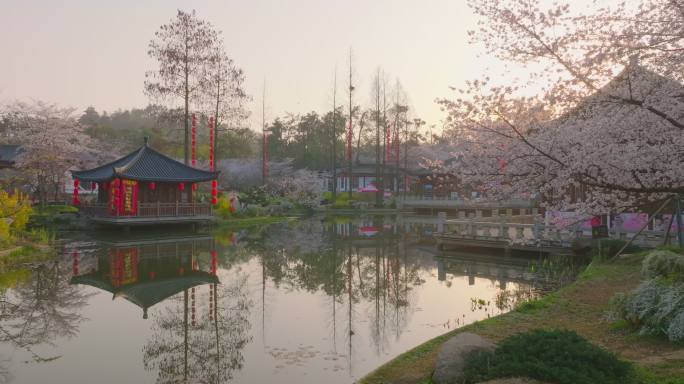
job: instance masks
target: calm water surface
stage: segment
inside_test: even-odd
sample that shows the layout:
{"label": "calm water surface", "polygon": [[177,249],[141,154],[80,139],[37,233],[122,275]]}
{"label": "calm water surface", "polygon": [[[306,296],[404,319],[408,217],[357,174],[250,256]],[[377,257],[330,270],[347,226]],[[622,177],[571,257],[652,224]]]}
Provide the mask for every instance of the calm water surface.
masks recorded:
{"label": "calm water surface", "polygon": [[93,233],[90,237],[64,239],[59,260],[36,266],[2,295],[0,326],[0,382],[23,383],[327,383],[350,383],[404,351],[446,331],[508,310],[515,301],[536,295],[540,271],[531,274],[530,259],[454,253],[440,256],[426,240],[432,228],[381,217],[360,219],[317,218],[244,230],[208,233],[174,232]]}

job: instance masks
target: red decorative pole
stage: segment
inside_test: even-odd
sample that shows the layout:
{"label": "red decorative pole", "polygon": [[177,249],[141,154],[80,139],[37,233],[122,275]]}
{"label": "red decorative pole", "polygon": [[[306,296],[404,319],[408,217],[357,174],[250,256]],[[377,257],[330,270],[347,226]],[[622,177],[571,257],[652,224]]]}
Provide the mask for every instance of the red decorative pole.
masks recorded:
{"label": "red decorative pole", "polygon": [[[209,119],[209,170],[214,171],[214,120],[212,116]],[[217,202],[217,181],[212,179],[211,186],[211,204],[216,206]]]}
{"label": "red decorative pole", "polygon": [[191,161],[192,167],[196,167],[196,116],[194,113],[192,116],[191,141],[191,157],[192,155]]}
{"label": "red decorative pole", "polygon": [[213,126],[214,124],[213,117],[210,117],[208,126],[209,128],[209,170],[212,171],[214,170],[214,155],[213,151],[214,145],[214,133]]}
{"label": "red decorative pole", "polygon": [[391,159],[391,130],[389,122],[385,129],[385,159],[386,163],[390,163]]}
{"label": "red decorative pole", "polygon": [[74,189],[73,190],[73,197],[72,201],[73,205],[79,205],[78,192],[79,185],[79,181],[78,179],[74,179],[73,182]]}
{"label": "red decorative pole", "polygon": [[400,142],[398,130],[398,129],[395,123],[394,132],[394,150],[395,160],[397,167],[399,166],[400,150]]}

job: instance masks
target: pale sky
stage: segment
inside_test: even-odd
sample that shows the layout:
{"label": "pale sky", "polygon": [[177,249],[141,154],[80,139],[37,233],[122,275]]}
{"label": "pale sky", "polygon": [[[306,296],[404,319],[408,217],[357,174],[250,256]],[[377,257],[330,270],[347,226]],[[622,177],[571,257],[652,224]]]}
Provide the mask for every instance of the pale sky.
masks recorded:
{"label": "pale sky", "polygon": [[223,33],[229,54],[246,73],[246,89],[254,99],[250,106],[253,116],[253,128],[259,126],[261,111],[261,89],[265,78],[267,91],[267,120],[287,112],[327,111],[331,109],[333,73],[337,64],[339,96],[345,90],[348,49],[353,48],[357,82],[356,103],[370,105],[370,82],[375,69],[380,65],[392,79],[399,78],[417,115],[439,127],[443,115],[434,99],[452,94],[447,87],[461,85],[466,79],[479,77],[483,69],[493,63],[490,59],[478,57],[479,48],[468,45],[466,31],[474,26],[474,18],[464,1],[458,0],[289,1],[279,0],[238,1],[234,0],[175,1],[163,0],[143,1],[135,0],[100,1],[92,0],[0,0],[0,44],[3,54],[0,64],[0,101],[38,99],[83,109],[92,104],[98,111],[145,106],[149,101],[143,93],[144,72],[155,67],[145,51],[157,28],[175,16],[176,9],[196,10],[199,17],[209,21]]}

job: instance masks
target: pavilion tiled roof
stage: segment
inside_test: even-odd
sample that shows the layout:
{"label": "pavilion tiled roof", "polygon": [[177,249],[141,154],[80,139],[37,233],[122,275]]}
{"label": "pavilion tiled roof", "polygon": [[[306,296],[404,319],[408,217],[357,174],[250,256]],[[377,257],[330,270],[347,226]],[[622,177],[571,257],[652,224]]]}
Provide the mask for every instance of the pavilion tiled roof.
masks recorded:
{"label": "pavilion tiled roof", "polygon": [[127,155],[114,161],[92,169],[79,171],[72,171],[72,177],[81,181],[103,182],[118,178],[150,182],[199,182],[212,180],[217,178],[219,173],[193,168],[164,155],[149,147],[146,142],[143,146]]}

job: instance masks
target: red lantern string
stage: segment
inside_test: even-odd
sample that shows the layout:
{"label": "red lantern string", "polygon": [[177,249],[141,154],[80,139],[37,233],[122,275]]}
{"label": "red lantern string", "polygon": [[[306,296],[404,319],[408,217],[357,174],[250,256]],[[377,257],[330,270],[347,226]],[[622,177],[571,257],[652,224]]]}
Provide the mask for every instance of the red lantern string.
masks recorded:
{"label": "red lantern string", "polygon": [[78,205],[79,203],[78,195],[79,181],[78,179],[74,179],[73,182],[74,189],[73,190],[73,197],[72,201],[73,205]]}
{"label": "red lantern string", "polygon": [[212,199],[211,201],[212,205],[216,205],[217,203],[217,186],[218,184],[216,180],[212,180],[211,185],[211,193]]}
{"label": "red lantern string", "polygon": [[210,289],[209,294],[210,292],[209,299],[209,317],[210,323],[213,319],[213,288],[210,284],[209,286]]}
{"label": "red lantern string", "polygon": [[211,274],[216,275],[217,271],[217,252],[216,250],[212,250],[210,254],[211,254],[211,266],[210,268]]}
{"label": "red lantern string", "polygon": [[193,327],[196,326],[196,313],[195,294],[195,287],[191,288],[191,323]]}
{"label": "red lantern string", "polygon": [[79,252],[75,249],[72,253],[72,274],[75,276],[79,275]]}
{"label": "red lantern string", "polygon": [[213,117],[210,117],[208,126],[209,128],[209,170],[212,171],[214,170],[214,121]]}
{"label": "red lantern string", "polygon": [[[214,139],[215,141],[214,132],[214,125],[215,123],[213,117],[209,117],[209,170],[214,172]],[[216,180],[212,180],[211,189],[211,195],[212,197],[211,202],[212,206],[217,204],[217,184]]]}

